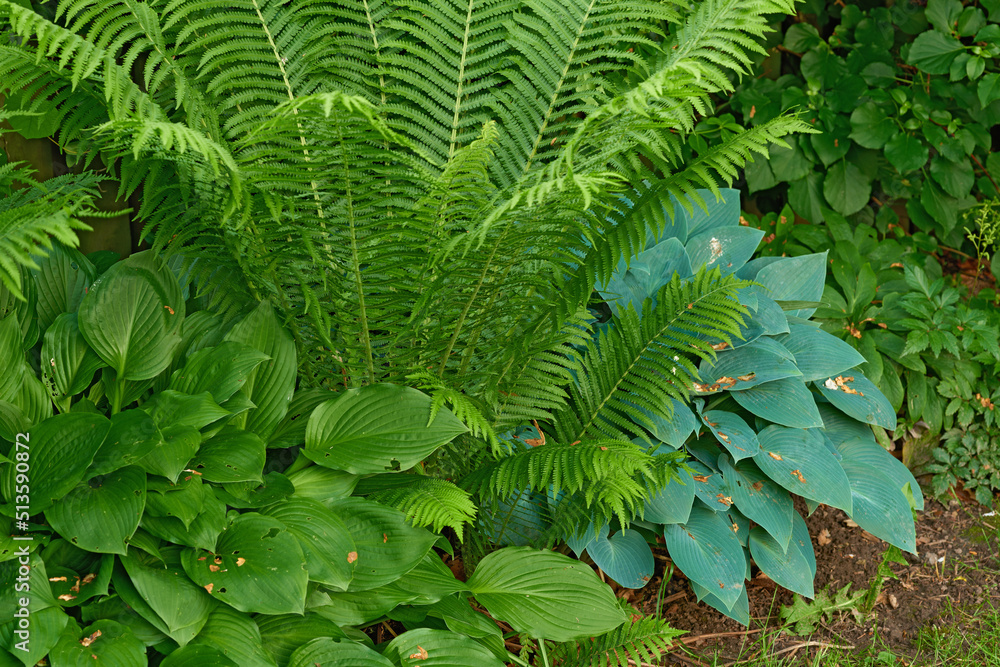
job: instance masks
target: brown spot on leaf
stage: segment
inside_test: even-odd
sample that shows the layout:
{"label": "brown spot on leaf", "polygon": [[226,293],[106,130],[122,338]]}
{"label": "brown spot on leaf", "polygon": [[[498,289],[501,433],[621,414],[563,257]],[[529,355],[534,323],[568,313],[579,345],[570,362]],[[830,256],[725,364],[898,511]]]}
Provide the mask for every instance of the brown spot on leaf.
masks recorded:
{"label": "brown spot on leaf", "polygon": [[705,483],[709,481],[708,480],[710,476],[700,475],[694,475],[693,478],[696,481]]}
{"label": "brown spot on leaf", "polygon": [[61,595],[57,598],[63,601],[70,601],[76,598],[76,596],[68,594]]}
{"label": "brown spot on leaf", "polygon": [[728,506],[733,504],[732,497],[725,496],[720,492],[716,497],[719,502]]}
{"label": "brown spot on leaf", "polygon": [[357,552],[353,551],[348,553],[347,558],[348,563],[353,563],[357,560],[358,556]]}
{"label": "brown spot on leaf", "polygon": [[730,437],[721,432],[717,432],[717,434],[726,444],[730,443]]}
{"label": "brown spot on leaf", "polygon": [[806,480],[800,471],[800,470],[796,469],[791,471],[791,475],[792,475],[796,477],[800,483],[806,483]]}
{"label": "brown spot on leaf", "polygon": [[756,481],[752,486],[753,489],[757,491],[761,491],[763,486],[761,481]]}
{"label": "brown spot on leaf", "polygon": [[238,567],[243,565],[246,561],[244,557],[238,557],[236,563]]}
{"label": "brown spot on leaf", "polygon": [[214,583],[210,583],[204,586],[204,587],[206,591],[210,594],[212,593],[214,587]]}
{"label": "brown spot on leaf", "polygon": [[210,571],[214,572],[218,572],[220,569],[219,565],[211,564],[209,566]]}
{"label": "brown spot on leaf", "polygon": [[175,313],[175,311],[169,306],[164,306],[165,309],[168,310],[168,311],[170,315],[174,315]]}
{"label": "brown spot on leaf", "polygon": [[429,656],[428,652],[422,647],[418,645],[417,647],[418,651],[408,656],[410,660],[428,660]]}
{"label": "brown spot on leaf", "polygon": [[738,376],[738,380],[744,382],[748,382],[754,380],[756,376],[755,371],[745,375]]}
{"label": "brown spot on leaf", "polygon": [[102,633],[99,629],[89,636],[82,639],[79,642],[82,646],[87,647],[91,645],[97,638],[101,636]]}
{"label": "brown spot on leaf", "polygon": [[769,456],[776,460],[780,461],[784,460],[782,456],[773,452],[768,452]]}
{"label": "brown spot on leaf", "polygon": [[714,386],[718,389],[719,388],[724,389],[728,389],[734,386],[737,382],[737,380],[731,377],[727,376],[721,376],[718,380]]}
{"label": "brown spot on leaf", "polygon": [[62,576],[58,577],[50,577],[48,580],[51,582],[66,582],[68,577]]}
{"label": "brown spot on leaf", "polygon": [[711,345],[711,348],[716,351],[724,350],[729,346],[729,342],[721,342],[716,344]]}

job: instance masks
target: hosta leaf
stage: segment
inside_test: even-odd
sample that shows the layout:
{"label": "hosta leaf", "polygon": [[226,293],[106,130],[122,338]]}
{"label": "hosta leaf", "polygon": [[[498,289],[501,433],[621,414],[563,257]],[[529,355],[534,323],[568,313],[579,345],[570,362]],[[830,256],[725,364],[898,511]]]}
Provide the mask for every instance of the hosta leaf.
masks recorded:
{"label": "hosta leaf", "polygon": [[184,569],[192,580],[214,597],[241,611],[270,614],[303,613],[308,578],[303,553],[296,538],[278,520],[255,513],[240,514],[218,538],[215,554],[199,550],[186,550],[181,557]]}
{"label": "hosta leaf", "polygon": [[257,625],[251,617],[226,605],[217,605],[210,614],[200,633],[192,640],[189,646],[206,645],[216,648],[240,667],[276,667],[275,661],[264,649],[261,634]]}
{"label": "hosta leaf", "polygon": [[500,661],[479,643],[466,636],[448,631],[429,628],[418,628],[403,633],[392,640],[382,653],[401,667],[467,667],[472,664],[481,667],[504,667],[504,663]]}
{"label": "hosta leaf", "polygon": [[711,510],[695,506],[687,523],[665,526],[664,536],[670,557],[688,579],[703,586],[715,595],[728,610],[735,604],[744,588],[743,584],[747,563],[743,548],[728,522]]}
{"label": "hosta leaf", "polygon": [[16,396],[21,386],[21,379],[26,368],[25,357],[22,347],[22,339],[20,326],[16,314],[13,313],[0,320],[0,368],[4,368],[4,373],[0,374],[0,400],[11,400]]}
{"label": "hosta leaf", "polygon": [[257,617],[256,622],[259,629],[262,644],[278,665],[286,665],[294,651],[315,638],[342,639],[346,636],[339,626],[315,613],[307,611],[304,616],[296,615],[266,615]]}
{"label": "hosta leaf", "polygon": [[695,472],[692,478],[695,495],[710,509],[717,512],[724,512],[731,506],[731,495],[727,482],[721,473],[710,468],[699,461],[690,460],[686,462]]}
{"label": "hosta leaf", "polygon": [[796,358],[778,342],[769,338],[761,338],[757,340],[733,349],[720,352],[715,361],[704,360],[699,369],[703,382],[711,385],[716,383],[735,391],[749,388],[770,381],[802,375],[796,365]]}
{"label": "hosta leaf", "polygon": [[216,435],[201,444],[196,455],[189,462],[189,468],[201,474],[206,481],[224,483],[250,481],[262,483],[262,471],[266,456],[266,445],[255,433],[241,431]]}
{"label": "hosta leaf", "polygon": [[309,466],[288,476],[294,487],[294,497],[314,498],[327,505],[333,501],[350,496],[359,481],[359,477],[343,471],[326,468],[319,466]]}
{"label": "hosta leaf", "polygon": [[744,587],[735,603],[728,607],[714,594],[706,588],[692,581],[691,586],[699,601],[704,602],[721,613],[746,626],[750,625],[749,602],[748,595]]}
{"label": "hosta leaf", "polygon": [[279,520],[298,539],[305,557],[305,563],[310,579],[342,591],[346,590],[352,579],[355,566],[348,554],[357,553],[357,548],[346,526],[342,520],[318,501],[306,498],[286,500],[264,509],[261,513]]}
{"label": "hosta leaf", "polygon": [[795,428],[808,428],[819,427],[823,425],[812,394],[800,378],[787,378],[759,385],[743,391],[735,391],[730,394],[738,404],[755,415],[775,423]]}
{"label": "hosta leaf", "polygon": [[81,631],[75,622],[68,625],[59,641],[52,649],[49,657],[53,667],[143,667],[147,666],[146,648],[129,628],[113,620],[98,620]]}
{"label": "hosta leaf", "polygon": [[156,424],[162,429],[169,427],[191,427],[195,429],[200,429],[230,414],[227,410],[220,407],[213,399],[211,394],[206,391],[196,395],[190,395],[172,390],[165,390],[150,397],[142,406],[142,410],[150,414]]}
{"label": "hosta leaf", "polygon": [[37,301],[36,306],[40,329],[44,331],[61,313],[72,313],[76,311],[90,283],[96,276],[96,270],[90,260],[74,248],[68,248],[60,244],[54,244],[51,253],[38,261],[39,269],[33,274],[37,289]]}
{"label": "hosta leaf", "polygon": [[134,464],[155,448],[160,441],[160,434],[151,417],[143,410],[127,410],[111,416],[111,428],[87,471],[87,478],[111,472],[125,466]]}
{"label": "hosta leaf", "polygon": [[788,492],[764,474],[752,461],[742,461],[734,465],[723,456],[720,461],[722,472],[726,479],[733,503],[743,515],[758,524],[770,534],[782,550],[787,549],[792,530],[793,504]]}
{"label": "hosta leaf", "polygon": [[789,326],[789,333],[777,336],[776,339],[794,356],[797,367],[802,374],[802,381],[807,382],[826,378],[833,374],[838,374],[865,362],[865,358],[851,346],[825,331],[808,325],[794,324]]}
{"label": "hosta leaf", "polygon": [[685,246],[692,267],[696,270],[705,265],[709,268],[719,268],[723,275],[734,273],[746,263],[752,256],[765,232],[755,228],[736,226],[734,227],[717,228],[691,237]]}
{"label": "hosta leaf", "polygon": [[491,553],[483,559],[467,583],[477,601],[485,607],[493,617],[508,623],[514,630],[531,636],[561,642],[606,632],[622,624],[626,618],[609,587],[600,580],[591,568],[575,560],[551,551],[540,551],[525,547],[510,547]]}
{"label": "hosta leaf", "polygon": [[789,545],[786,551],[763,527],[754,527],[750,533],[749,548],[755,562],[765,574],[779,585],[809,598],[814,597],[813,577],[807,560],[797,544]]}
{"label": "hosta leaf", "polygon": [[888,400],[873,383],[857,371],[851,371],[849,375],[837,375],[814,383],[821,393],[825,397],[836,407],[853,418],[891,430],[896,428],[896,414]]}
{"label": "hosta leaf", "polygon": [[[827,254],[825,252],[789,258],[779,258],[760,269],[753,279],[769,291],[770,298],[776,301],[799,301],[816,302],[821,301],[826,275]],[[787,312],[788,316],[807,318],[811,317],[816,308],[807,308]]]}
{"label": "hosta leaf", "polygon": [[851,512],[850,486],[840,464],[823,442],[819,431],[770,426],[759,433],[758,437],[762,450],[754,459],[763,472],[773,480],[793,493]]}
{"label": "hosta leaf", "polygon": [[288,667],[314,667],[319,664],[325,667],[396,667],[387,659],[367,646],[346,640],[338,642],[328,638],[317,638],[302,646],[293,653],[288,663]]}
{"label": "hosta leaf", "polygon": [[128,546],[128,539],[136,530],[145,505],[146,495],[146,476],[144,471],[136,466],[129,466],[107,474],[98,476],[79,484],[45,512],[46,521],[62,536],[80,548],[92,552],[126,554]]}
{"label": "hosta leaf", "polygon": [[342,392],[339,398],[324,403],[314,410],[307,425],[305,455],[320,465],[359,474],[383,472],[397,462],[399,469],[406,470],[420,462],[432,452],[468,429],[448,409],[441,409],[430,424],[431,397],[415,389],[389,384],[377,384]]}
{"label": "hosta leaf", "polygon": [[890,478],[878,469],[872,467],[865,462],[849,460],[846,456],[842,465],[849,480],[853,498],[853,510],[848,514],[862,529],[900,548],[916,554],[915,527],[909,503]]}
{"label": "hosta leaf", "polygon": [[597,566],[621,586],[628,588],[642,588],[647,584],[652,576],[655,565],[651,549],[640,533],[634,530],[621,530],[609,536],[609,526],[604,526],[595,540],[587,546],[587,552]]}
{"label": "hosta leaf", "polygon": [[176,279],[164,263],[148,250],[116,264],[93,283],[81,302],[79,310],[79,327],[84,337],[100,358],[116,372],[118,378],[126,380],[144,380],[153,378],[169,366],[173,350],[180,342],[179,332],[185,313],[185,303]]}
{"label": "hosta leaf", "polygon": [[682,215],[686,216],[687,238],[690,239],[697,235],[718,229],[734,226],[739,219],[740,213],[740,190],[728,188],[720,188],[717,195],[707,189],[697,189],[697,194],[706,204],[705,208],[693,203],[691,212],[684,210],[682,204],[677,204],[675,198],[671,198],[675,203],[674,210],[676,215]]}
{"label": "hosta leaf", "polygon": [[701,418],[712,434],[736,461],[754,456],[760,448],[755,431],[740,417],[734,413],[722,410],[712,410],[702,413]]}
{"label": "hosta leaf", "polygon": [[916,505],[914,509],[921,512],[924,508],[924,499],[919,485],[912,474],[906,466],[872,439],[867,437],[854,437],[837,444],[838,449],[845,458],[855,462],[867,465],[879,471],[891,480],[895,488],[901,491],[908,484]]}
{"label": "hosta leaf", "polygon": [[193,395],[208,391],[215,402],[220,404],[226,401],[244,385],[250,373],[260,364],[269,359],[267,355],[243,343],[232,341],[225,341],[217,346],[199,350],[189,357],[184,367],[173,373],[169,388],[187,394]]}
{"label": "hosta leaf", "polygon": [[155,447],[151,449],[141,458],[136,461],[137,465],[149,473],[162,476],[176,482],[181,472],[187,468],[187,464],[196,453],[201,443],[201,435],[196,429],[190,426],[176,426],[167,428],[160,433],[160,437]]}
{"label": "hosta leaf", "polygon": [[217,667],[238,667],[238,663],[226,656],[222,649],[206,645],[187,645],[172,652],[160,663],[161,667]]}
{"label": "hosta leaf", "polygon": [[671,480],[659,493],[650,496],[645,500],[644,511],[642,518],[646,521],[662,524],[675,523],[684,523],[688,519],[695,495],[695,483],[690,472],[683,470],[678,470],[679,480]]}
{"label": "hosta leaf", "polygon": [[650,419],[652,426],[651,430],[653,438],[675,449],[679,448],[695,430],[697,423],[693,412],[685,403],[671,398],[672,412],[671,420],[665,419],[648,411],[643,411]]}
{"label": "hosta leaf", "polygon": [[[32,612],[30,616],[30,640],[26,643],[27,651],[14,647],[23,640],[12,631],[16,622],[11,613],[10,629],[4,628],[0,630],[0,667],[17,667],[37,665],[59,643],[70,619],[69,615],[60,607],[56,606]],[[4,648],[16,657],[9,657],[9,662],[4,662]]]}

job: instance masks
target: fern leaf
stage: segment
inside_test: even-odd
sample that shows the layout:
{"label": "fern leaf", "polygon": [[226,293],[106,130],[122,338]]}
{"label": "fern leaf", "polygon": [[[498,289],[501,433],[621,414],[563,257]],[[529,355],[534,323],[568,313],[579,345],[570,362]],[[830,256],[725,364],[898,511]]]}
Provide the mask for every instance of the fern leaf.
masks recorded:
{"label": "fern leaf", "polygon": [[560,664],[577,667],[626,667],[643,664],[653,664],[659,661],[660,657],[671,648],[676,637],[687,632],[672,628],[667,621],[655,618],[643,618],[624,624],[606,634],[558,645],[552,656]]}
{"label": "fern leaf", "polygon": [[[445,527],[452,527],[461,542],[465,525],[475,520],[476,508],[467,492],[447,480],[420,475],[380,475],[365,481],[355,492],[360,495],[367,495],[369,499],[400,510],[414,526],[429,527],[435,532],[439,532]],[[373,489],[380,485],[389,485],[389,488]]]}

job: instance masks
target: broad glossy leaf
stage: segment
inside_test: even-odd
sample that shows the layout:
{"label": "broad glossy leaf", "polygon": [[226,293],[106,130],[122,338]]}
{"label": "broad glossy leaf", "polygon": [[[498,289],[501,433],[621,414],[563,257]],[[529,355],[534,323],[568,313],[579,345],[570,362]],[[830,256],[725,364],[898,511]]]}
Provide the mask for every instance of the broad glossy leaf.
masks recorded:
{"label": "broad glossy leaf", "polygon": [[262,363],[249,373],[242,390],[258,408],[249,413],[243,426],[246,430],[254,432],[266,442],[286,413],[294,392],[297,369],[296,348],[290,334],[283,328],[269,303],[265,301],[236,325],[226,336],[226,340],[243,343],[268,356],[270,360]]}
{"label": "broad glossy leaf", "polygon": [[[843,215],[851,215],[861,210],[870,200],[872,189],[872,181],[856,165],[842,160],[829,169],[824,179],[823,192],[827,201],[834,210]],[[858,133],[853,133],[852,138],[858,139]]]}
{"label": "broad glossy leaf", "polygon": [[338,642],[328,638],[317,638],[302,646],[293,653],[288,663],[288,667],[314,667],[318,664],[324,667],[396,667],[391,662],[375,651],[361,644],[345,640]]}
{"label": "broad glossy leaf", "polygon": [[873,383],[857,371],[850,371],[850,374],[839,375],[816,381],[814,384],[824,396],[836,407],[848,415],[863,422],[880,426],[891,430],[896,428],[896,414],[888,400]]}
{"label": "broad glossy leaf", "polygon": [[[30,449],[30,485],[29,514],[33,515],[48,509],[54,501],[59,500],[80,482],[110,429],[111,422],[103,416],[85,413],[66,413],[49,418],[28,432],[28,442]],[[3,491],[6,498],[13,498],[15,467],[8,465],[3,467]]]}
{"label": "broad glossy leaf", "polygon": [[[81,631],[75,622],[68,625],[59,641],[50,652],[50,661],[53,667],[145,667],[147,663],[146,648],[129,628],[113,620],[104,619],[95,622]],[[87,644],[83,642],[92,638]]]}
{"label": "broad glossy leaf", "polygon": [[735,604],[744,588],[743,584],[747,563],[743,548],[728,522],[711,510],[695,506],[687,523],[665,526],[664,536],[671,559],[689,579],[707,588],[729,609]]}
{"label": "broad glossy leaf", "polygon": [[[877,150],[883,148],[888,140],[898,131],[896,124],[886,113],[882,108],[872,101],[867,101],[854,109],[850,118],[852,129],[850,137],[863,147]],[[831,174],[836,168],[843,172],[850,163],[846,162],[839,162],[830,169]],[[827,198],[836,210],[846,215],[854,211],[843,213],[827,193]],[[860,170],[854,168],[860,175]]]}
{"label": "broad glossy leaf", "polygon": [[787,378],[770,382],[741,391],[735,391],[730,394],[742,407],[757,416],[775,423],[796,428],[810,428],[823,426],[813,395],[800,378]]}
{"label": "broad glossy leaf", "polygon": [[46,569],[52,593],[63,607],[80,606],[93,598],[107,596],[115,559],[112,554],[94,554],[82,551],[65,540],[55,539],[44,550],[42,555],[46,562]]}
{"label": "broad glossy leaf", "polygon": [[23,638],[13,633],[16,621],[11,613],[11,621],[5,624],[10,627],[0,626],[0,654],[6,650],[17,657],[10,657],[8,662],[0,655],[0,666],[16,667],[38,665],[60,640],[71,618],[62,608],[55,606],[31,612],[29,619],[29,639],[26,643],[27,651],[14,647],[22,642]]}
{"label": "broad glossy leaf", "polygon": [[792,516],[794,512],[792,500],[787,491],[778,485],[760,470],[753,462],[743,461],[734,465],[725,457],[721,457],[720,466],[728,484],[733,503],[743,515],[758,524],[769,533],[783,550],[787,548],[792,532]]}
{"label": "broad glossy leaf", "polygon": [[587,546],[587,553],[593,559],[594,563],[616,582],[625,588],[642,588],[648,583],[653,574],[655,565],[651,549],[640,533],[634,530],[621,530],[609,536],[609,526],[604,526],[595,540]]}
{"label": "broad glossy leaf", "polygon": [[213,399],[211,394],[206,391],[196,395],[190,395],[172,390],[165,390],[154,395],[142,405],[142,409],[151,415],[157,425],[162,429],[169,427],[191,427],[195,429],[200,429],[230,414],[227,410],[220,407]]}
{"label": "broad glossy leaf", "polygon": [[166,541],[199,549],[214,550],[219,536],[226,527],[226,506],[211,493],[206,493],[202,510],[187,527],[177,516],[154,517],[147,511],[142,520],[142,527],[152,534]]}
{"label": "broad glossy leaf", "polygon": [[357,553],[357,548],[344,522],[317,500],[303,498],[285,500],[263,510],[263,514],[279,520],[298,540],[305,556],[305,563],[310,580],[320,582],[337,590],[346,591],[352,579],[355,566],[348,554]]}
{"label": "broad glossy leaf", "polygon": [[838,409],[828,403],[820,403],[818,406],[824,422],[824,432],[835,445],[855,437],[866,438],[875,444],[875,439],[871,427],[848,416]]}
{"label": "broad glossy leaf", "polygon": [[217,605],[210,614],[200,633],[192,640],[189,646],[206,645],[216,648],[240,667],[276,667],[276,662],[264,649],[262,638],[257,625],[251,617],[226,605]]}
{"label": "broad glossy leaf", "polygon": [[315,407],[330,399],[332,392],[326,389],[315,388],[296,391],[286,414],[271,435],[268,444],[268,448],[282,448],[305,444],[306,427],[309,417]]}
{"label": "broad glossy leaf", "polygon": [[53,248],[46,256],[38,261],[39,269],[33,273],[37,289],[37,302],[36,306],[40,329],[44,331],[61,313],[71,313],[76,311],[90,283],[96,276],[96,270],[90,260],[76,249],[66,247],[61,244],[53,244]]}
{"label": "broad glossy leaf", "polygon": [[525,547],[510,547],[491,553],[483,559],[467,583],[474,596],[494,617],[507,623],[516,630],[532,637],[561,642],[608,632],[627,620],[610,590],[588,566],[560,554],[549,551],[540,551]]}
{"label": "broad glossy leaf", "polygon": [[704,265],[710,268],[719,268],[723,275],[734,273],[746,263],[752,256],[764,234],[761,229],[739,226],[713,229],[691,237],[685,247],[692,267],[696,270]]}
{"label": "broad glossy leaf", "polygon": [[794,324],[789,326],[789,333],[775,337],[794,357],[797,367],[802,374],[802,381],[807,382],[826,378],[833,374],[841,373],[865,362],[865,358],[851,346],[825,331],[808,325]]}
{"label": "broad glossy leaf", "polygon": [[214,436],[201,444],[196,455],[189,461],[189,468],[201,474],[206,481],[222,483],[250,481],[262,483],[262,472],[266,457],[266,445],[255,433],[239,431]]}
{"label": "broad glossy leaf", "polygon": [[179,332],[185,313],[185,304],[176,279],[168,267],[149,250],[134,255],[114,265],[91,285],[79,307],[79,327],[84,337],[100,358],[114,370],[119,378],[127,380],[144,380],[153,378],[169,366],[173,350],[180,342]]}
{"label": "broad glossy leaf", "polygon": [[845,457],[842,466],[849,480],[853,498],[853,510],[848,514],[862,529],[900,548],[915,554],[916,550],[915,535],[915,527],[909,503],[903,494],[888,476],[864,462],[850,460]]}
{"label": "broad glossy leaf", "polygon": [[619,309],[630,303],[640,315],[645,298],[655,298],[660,288],[671,280],[675,273],[683,278],[693,275],[691,262],[684,247],[677,238],[669,238],[640,253],[626,267],[623,259],[607,285],[598,291],[607,300],[613,312],[620,314]]}
{"label": "broad glossy leaf", "polygon": [[411,593],[391,585],[359,592],[343,592],[331,591],[315,592],[310,595],[308,608],[320,614],[325,618],[342,627],[362,626],[385,616],[400,606],[412,602],[415,596]]}
{"label": "broad glossy leaf", "polygon": [[912,474],[906,466],[873,440],[866,437],[854,437],[837,444],[838,449],[844,458],[854,462],[869,466],[879,471],[891,480],[895,488],[901,491],[908,484],[915,501],[917,511],[922,511],[924,507],[924,499],[919,485]]}
{"label": "broad glossy leaf", "polygon": [[288,477],[294,487],[294,496],[308,498],[314,498],[327,505],[334,500],[345,498],[351,495],[359,480],[359,476],[343,471],[330,469],[319,466],[310,466],[293,473]]}
{"label": "broad glossy leaf", "polygon": [[344,639],[345,635],[339,626],[315,613],[307,611],[304,616],[296,615],[270,615],[258,616],[256,620],[262,643],[277,664],[285,665],[294,651],[315,638]]}
{"label": "broad glossy leaf", "polygon": [[796,544],[789,545],[786,551],[766,530],[758,526],[752,529],[750,535],[749,548],[755,562],[768,577],[783,587],[809,598],[814,597],[813,578],[807,559]]}
{"label": "broad glossy leaf", "polygon": [[691,586],[699,601],[703,602],[730,618],[746,626],[750,625],[749,602],[748,595],[745,586],[734,604],[728,607],[715,595],[708,589],[692,581]]}
{"label": "broad glossy leaf", "polygon": [[657,524],[684,523],[688,519],[695,495],[695,483],[690,472],[683,470],[678,470],[679,480],[672,480],[658,493],[647,498],[644,505],[643,519]]}
{"label": "broad glossy leaf", "polygon": [[936,156],[931,160],[930,171],[935,181],[951,196],[959,199],[968,196],[975,181],[975,176],[971,164],[967,159],[959,162],[953,162],[942,156]]}
{"label": "broad glossy leaf", "polygon": [[160,663],[161,667],[239,667],[239,663],[227,657],[222,649],[206,645],[187,645],[172,652]]}
{"label": "broad glossy leaf", "polygon": [[413,527],[407,523],[403,514],[397,510],[360,498],[349,498],[330,503],[327,507],[344,522],[357,548],[353,578],[349,591],[363,591],[379,587],[397,580],[416,566],[437,540],[436,536],[425,529]]}
{"label": "broad glossy leaf", "polygon": [[314,410],[307,426],[304,454],[320,465],[359,474],[383,472],[392,468],[395,460],[401,470],[409,469],[467,429],[450,411],[442,407],[430,424],[431,398],[417,389],[387,384],[378,384],[342,392],[339,398],[324,403]]}
{"label": "broad glossy leaf", "polygon": [[718,383],[723,389],[742,390],[770,381],[802,375],[796,365],[796,358],[777,341],[769,338],[762,338],[736,348],[719,352],[714,363],[707,359],[702,361],[699,369],[702,381],[710,385]]}
{"label": "broad glossy leaf", "polygon": [[158,443],[135,463],[149,473],[162,476],[176,482],[181,472],[187,468],[187,464],[197,452],[201,442],[201,435],[194,427],[188,426],[167,427],[161,432]]}
{"label": "broad glossy leaf", "polygon": [[504,663],[500,661],[479,643],[466,636],[449,631],[429,628],[416,628],[403,633],[392,640],[384,650],[383,655],[402,667],[468,667],[472,665],[479,667],[504,667]]}
{"label": "broad glossy leaf", "polygon": [[160,441],[160,434],[151,417],[143,410],[127,410],[111,416],[111,428],[87,471],[87,477],[105,474],[136,462],[155,448]]}
{"label": "broad glossy leaf", "polygon": [[210,498],[213,489],[203,483],[201,477],[194,475],[188,475],[174,483],[162,477],[152,476],[147,480],[146,516],[159,517],[176,517],[184,523],[185,527],[189,526],[202,511]]}
{"label": "broad glossy leaf", "polygon": [[914,65],[927,74],[944,74],[948,73],[952,62],[957,54],[964,51],[965,47],[959,40],[936,30],[929,30],[918,35],[911,45],[907,60],[909,64]]}
{"label": "broad glossy leaf", "polygon": [[184,367],[173,374],[170,383],[170,388],[192,396],[208,390],[215,402],[221,404],[227,400],[246,383],[249,374],[259,365],[269,359],[267,355],[243,343],[232,341],[225,341],[217,346],[199,350],[189,357]]}
{"label": "broad glossy leaf", "polygon": [[27,432],[30,426],[30,424],[25,417],[19,408],[11,403],[4,401],[0,401],[0,438],[8,442],[12,443],[16,441],[17,434]]}
{"label": "broad glossy leaf", "polygon": [[885,146],[885,156],[901,175],[917,170],[925,165],[929,156],[929,150],[926,144],[919,138],[901,131],[892,137]]}
{"label": "broad glossy leaf", "polygon": [[66,397],[75,395],[85,390],[92,382],[96,371],[105,365],[87,344],[77,326],[77,314],[64,313],[56,318],[45,332],[42,350],[42,370],[44,375],[51,379],[57,395]]}
{"label": "broad glossy leaf", "polygon": [[144,471],[136,466],[129,466],[107,474],[94,477],[79,484],[45,512],[46,521],[62,536],[80,548],[91,552],[125,554],[128,548],[128,540],[137,528],[144,509],[146,497],[146,476]]}
{"label": "broad glossy leaf", "polygon": [[777,426],[769,426],[760,432],[758,436],[762,450],[754,459],[763,472],[776,482],[793,493],[851,512],[850,486],[841,465],[825,445],[820,432]]}
{"label": "broad glossy leaf", "polygon": [[26,364],[22,344],[21,330],[16,314],[12,313],[0,320],[0,368],[4,368],[4,373],[0,375],[0,400],[11,400],[16,396],[21,386],[21,379],[25,374]]}
{"label": "broad glossy leaf", "polygon": [[181,555],[184,569],[193,581],[207,590],[211,596],[241,611],[266,614],[303,613],[308,578],[303,554],[297,540],[279,520],[254,513],[240,514],[218,538],[215,554],[199,550],[187,550]]}
{"label": "broad glossy leaf", "polygon": [[710,410],[701,414],[702,421],[716,439],[732,456],[737,461],[754,456],[760,449],[756,432],[740,417],[734,413],[723,410]]}
{"label": "broad glossy leaf", "polygon": [[[812,302],[821,301],[825,283],[827,252],[788,258],[779,258],[760,269],[754,279],[769,290],[769,296],[776,301],[807,301]],[[787,315],[806,319],[812,316],[816,308],[808,308],[788,312]]]}

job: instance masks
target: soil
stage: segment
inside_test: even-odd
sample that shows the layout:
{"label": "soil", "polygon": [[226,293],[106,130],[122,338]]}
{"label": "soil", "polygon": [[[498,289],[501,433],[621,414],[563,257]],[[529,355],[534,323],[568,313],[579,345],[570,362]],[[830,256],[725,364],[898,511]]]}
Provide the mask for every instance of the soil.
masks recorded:
{"label": "soil", "polygon": [[[835,615],[832,622],[824,623],[808,638],[782,633],[772,649],[805,662],[826,644],[850,648],[859,653],[871,646],[875,629],[882,643],[899,656],[915,656],[914,639],[922,628],[946,624],[962,633],[961,614],[954,614],[954,609],[973,609],[988,601],[1000,607],[1000,520],[973,501],[949,500],[947,505],[928,499],[916,525],[918,556],[904,554],[908,565],[890,564],[898,579],[886,578],[871,616],[857,620],[847,613]],[[697,601],[686,579],[676,569],[662,593],[663,615],[673,627],[689,631],[682,640],[688,649],[704,659],[704,664],[678,651],[665,655],[662,665],[730,664],[746,656],[762,629],[779,629],[781,606],[793,603],[794,594],[778,586],[754,568],[754,577],[748,584],[751,618],[749,629]],[[816,591],[829,587],[832,593],[850,582],[852,592],[868,590],[888,545],[857,527],[844,512],[821,505],[807,520],[817,559]],[[650,585],[636,592],[619,591],[646,614],[654,614],[664,568],[670,567],[666,550],[657,552],[658,571]],[[803,503],[796,508],[806,516]]]}

